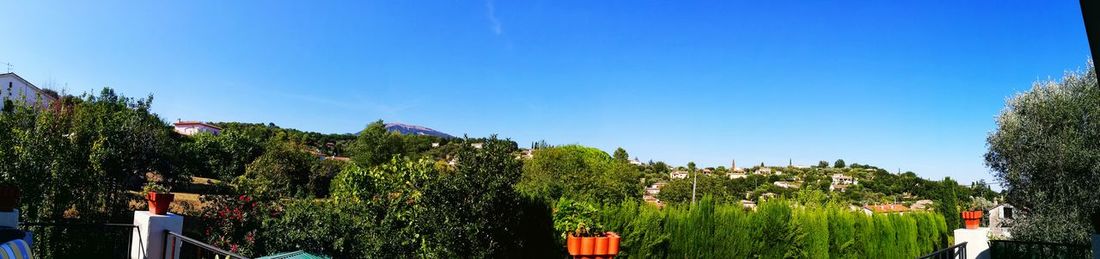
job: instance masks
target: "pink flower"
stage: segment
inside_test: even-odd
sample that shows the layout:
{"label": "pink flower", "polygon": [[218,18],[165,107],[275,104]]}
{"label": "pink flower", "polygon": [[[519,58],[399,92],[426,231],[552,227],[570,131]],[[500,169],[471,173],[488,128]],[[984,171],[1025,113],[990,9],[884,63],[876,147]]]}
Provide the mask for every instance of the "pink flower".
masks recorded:
{"label": "pink flower", "polygon": [[238,250],[238,245],[236,244],[231,244],[230,247],[230,252],[236,253]]}

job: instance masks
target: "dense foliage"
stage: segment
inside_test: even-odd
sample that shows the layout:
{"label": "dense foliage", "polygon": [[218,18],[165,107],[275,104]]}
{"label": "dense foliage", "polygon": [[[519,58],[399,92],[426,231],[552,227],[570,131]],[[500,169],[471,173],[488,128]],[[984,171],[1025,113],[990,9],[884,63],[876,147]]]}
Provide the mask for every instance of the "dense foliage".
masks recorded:
{"label": "dense foliage", "polygon": [[[22,222],[109,222],[129,222],[129,204],[138,198],[127,191],[143,186],[149,176],[166,183],[177,182],[185,178],[180,162],[184,160],[177,143],[178,138],[167,124],[148,111],[153,98],[134,99],[119,95],[110,89],[104,89],[98,95],[68,96],[44,109],[40,109],[14,104],[0,113],[0,162],[0,184],[17,186],[22,189]],[[52,242],[36,247],[42,257],[62,256],[68,248],[84,245],[64,242]],[[37,237],[47,240],[62,234],[63,229],[35,233]],[[86,244],[101,245],[100,240],[93,240]]]}
{"label": "dense foliage", "polygon": [[615,160],[605,152],[598,149],[574,145],[536,149],[533,158],[526,161],[523,166],[523,176],[516,188],[535,197],[545,197],[549,203],[563,197],[571,199],[598,202],[615,202],[640,199],[642,187],[639,181],[640,175],[637,167],[628,163],[624,160]]}
{"label": "dense foliage", "polygon": [[997,129],[988,138],[989,149],[985,160],[1001,181],[1010,203],[1027,212],[1025,217],[1018,221],[1013,235],[1019,239],[1082,243],[1087,242],[1091,231],[1090,217],[1100,217],[1100,192],[1096,191],[1100,183],[1100,125],[1100,90],[1093,64],[1089,63],[1084,72],[1069,72],[1059,80],[1036,82],[1030,91],[1019,94],[1007,101],[1005,108],[997,118]]}
{"label": "dense foliage", "polygon": [[602,221],[607,228],[619,231],[623,235],[621,257],[658,258],[910,258],[931,252],[946,245],[948,232],[943,216],[934,213],[878,214],[871,216],[839,206],[799,205],[780,200],[764,202],[756,211],[748,210],[739,205],[717,203],[708,197],[703,199],[695,206],[675,206],[663,209],[633,202],[603,206]]}

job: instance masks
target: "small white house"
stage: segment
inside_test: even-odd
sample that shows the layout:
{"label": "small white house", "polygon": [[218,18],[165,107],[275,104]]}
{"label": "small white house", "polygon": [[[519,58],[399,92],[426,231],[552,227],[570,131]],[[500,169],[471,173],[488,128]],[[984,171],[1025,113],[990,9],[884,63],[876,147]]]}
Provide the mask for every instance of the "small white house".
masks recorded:
{"label": "small white house", "polygon": [[50,94],[14,73],[4,73],[0,75],[0,99],[5,100],[9,100],[14,103],[38,107],[47,107],[52,103],[57,101],[57,96]]}
{"label": "small white house", "polygon": [[1009,232],[1015,220],[1019,216],[1014,206],[1006,203],[989,210],[989,226],[994,235],[1008,238],[1012,236]]}
{"label": "small white house", "polygon": [[180,134],[189,136],[203,132],[208,133],[215,135],[219,135],[222,129],[218,127],[202,122],[195,121],[177,121],[174,125],[174,130]]}
{"label": "small white house", "polygon": [[670,178],[673,179],[686,179],[688,176],[688,172],[684,171],[674,171],[670,173]]}
{"label": "small white house", "polygon": [[775,181],[773,184],[777,187],[791,189],[796,189],[800,187],[800,183],[788,181]]}
{"label": "small white house", "polygon": [[834,174],[830,177],[832,178],[832,182],[830,186],[830,191],[837,191],[835,190],[844,191],[848,187],[852,185],[858,185],[858,181],[855,177],[848,176],[841,174]]}

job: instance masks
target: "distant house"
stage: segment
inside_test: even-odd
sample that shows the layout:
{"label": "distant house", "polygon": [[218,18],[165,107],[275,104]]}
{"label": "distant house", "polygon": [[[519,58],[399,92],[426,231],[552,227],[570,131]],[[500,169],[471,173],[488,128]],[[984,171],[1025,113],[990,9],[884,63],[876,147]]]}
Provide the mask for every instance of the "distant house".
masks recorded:
{"label": "distant house", "polygon": [[643,196],[643,200],[650,203],[654,204],[662,208],[664,204],[656,197],[660,192],[660,189],[668,183],[662,182],[657,182],[646,188]]}
{"label": "distant house", "polygon": [[219,135],[222,129],[218,127],[203,122],[195,121],[177,121],[174,125],[174,129],[177,133],[189,136],[203,132],[215,135]]}
{"label": "distant house", "polygon": [[849,186],[858,184],[858,180],[854,177],[848,176],[841,174],[833,174],[831,178],[832,178],[832,182],[829,189],[830,191],[834,191],[838,190],[842,192],[846,190]]}
{"label": "distant house", "polygon": [[755,210],[757,207],[757,206],[756,202],[748,200],[742,200],[740,201],[743,207],[743,208]]}
{"label": "distant house", "polygon": [[22,104],[34,107],[42,108],[47,107],[52,103],[58,101],[59,96],[54,92],[41,89],[14,73],[4,73],[0,75],[0,99],[18,104]]}
{"label": "distant house", "polygon": [[881,213],[885,214],[894,213],[904,214],[904,213],[909,211],[909,208],[903,205],[899,204],[884,204],[882,205],[868,205],[863,207],[865,213],[869,215],[873,213]]}
{"label": "distant house", "polygon": [[483,148],[484,144],[485,143],[471,143],[470,145],[475,148],[478,149],[479,149]]}
{"label": "distant house", "polygon": [[755,174],[764,175],[768,175],[772,173],[772,172],[771,168],[766,167],[763,167],[759,168],[754,172]]}
{"label": "distant house", "polygon": [[734,179],[745,178],[748,176],[743,171],[738,172],[734,172],[727,174],[729,178],[730,179]]}
{"label": "distant house", "polygon": [[781,188],[796,189],[800,187],[800,183],[788,181],[775,181],[773,184],[776,186]]}
{"label": "distant house", "polygon": [[910,205],[910,210],[918,211],[921,210],[930,210],[934,209],[933,204],[935,203],[931,200],[923,199],[925,200],[919,200]]}
{"label": "distant house", "polygon": [[639,160],[636,157],[635,159],[629,160],[629,163],[633,165],[637,165],[640,166],[645,164]]}
{"label": "distant house", "polygon": [[662,182],[657,182],[646,188],[646,194],[655,196],[660,193],[660,189],[668,183]]}
{"label": "distant house", "polygon": [[688,176],[688,172],[684,171],[680,171],[678,170],[670,173],[670,178],[673,179],[686,179]]}
{"label": "distant house", "polygon": [[1013,225],[1015,219],[1019,217],[1018,212],[1011,204],[1002,204],[989,210],[989,225],[994,235],[1008,238],[1012,236],[1009,231]]}
{"label": "distant house", "polygon": [[333,160],[342,161],[346,162],[352,160],[348,157],[334,156],[326,156],[328,157],[323,157],[324,160]]}

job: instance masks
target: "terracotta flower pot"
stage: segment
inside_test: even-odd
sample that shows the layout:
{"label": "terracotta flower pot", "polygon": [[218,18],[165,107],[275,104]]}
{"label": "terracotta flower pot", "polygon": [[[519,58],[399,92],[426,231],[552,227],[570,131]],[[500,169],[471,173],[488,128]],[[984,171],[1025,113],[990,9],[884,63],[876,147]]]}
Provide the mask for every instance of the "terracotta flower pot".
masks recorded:
{"label": "terracotta flower pot", "polygon": [[567,249],[570,255],[576,258],[594,258],[598,259],[607,258],[612,258],[617,255],[620,250],[620,241],[621,237],[617,234],[612,232],[606,232],[603,237],[576,237],[571,235],[567,237]]}
{"label": "terracotta flower pot", "polygon": [[965,211],[961,213],[964,220],[966,228],[969,229],[978,229],[980,224],[983,212],[981,211]]}
{"label": "terracotta flower pot", "polygon": [[567,249],[570,255],[574,255],[575,256],[580,254],[581,238],[574,236],[571,233],[567,238]]}
{"label": "terracotta flower pot", "polygon": [[604,236],[605,237],[596,237],[595,240],[595,247],[594,254],[599,255],[606,255],[608,252],[608,237]]}
{"label": "terracotta flower pot", "polygon": [[9,212],[13,211],[18,206],[21,193],[19,188],[14,186],[0,186],[0,211]]}
{"label": "terracotta flower pot", "polygon": [[170,193],[163,193],[149,192],[146,197],[149,203],[149,209],[153,214],[158,215],[166,215],[169,210],[169,206],[174,199],[174,194]]}
{"label": "terracotta flower pot", "polygon": [[583,237],[581,238],[580,255],[583,256],[589,256],[594,255],[595,249],[595,243],[596,239],[592,237]]}
{"label": "terracotta flower pot", "polygon": [[608,243],[607,254],[613,256],[617,255],[619,253],[620,247],[620,241],[621,237],[616,233],[612,232],[608,232]]}

